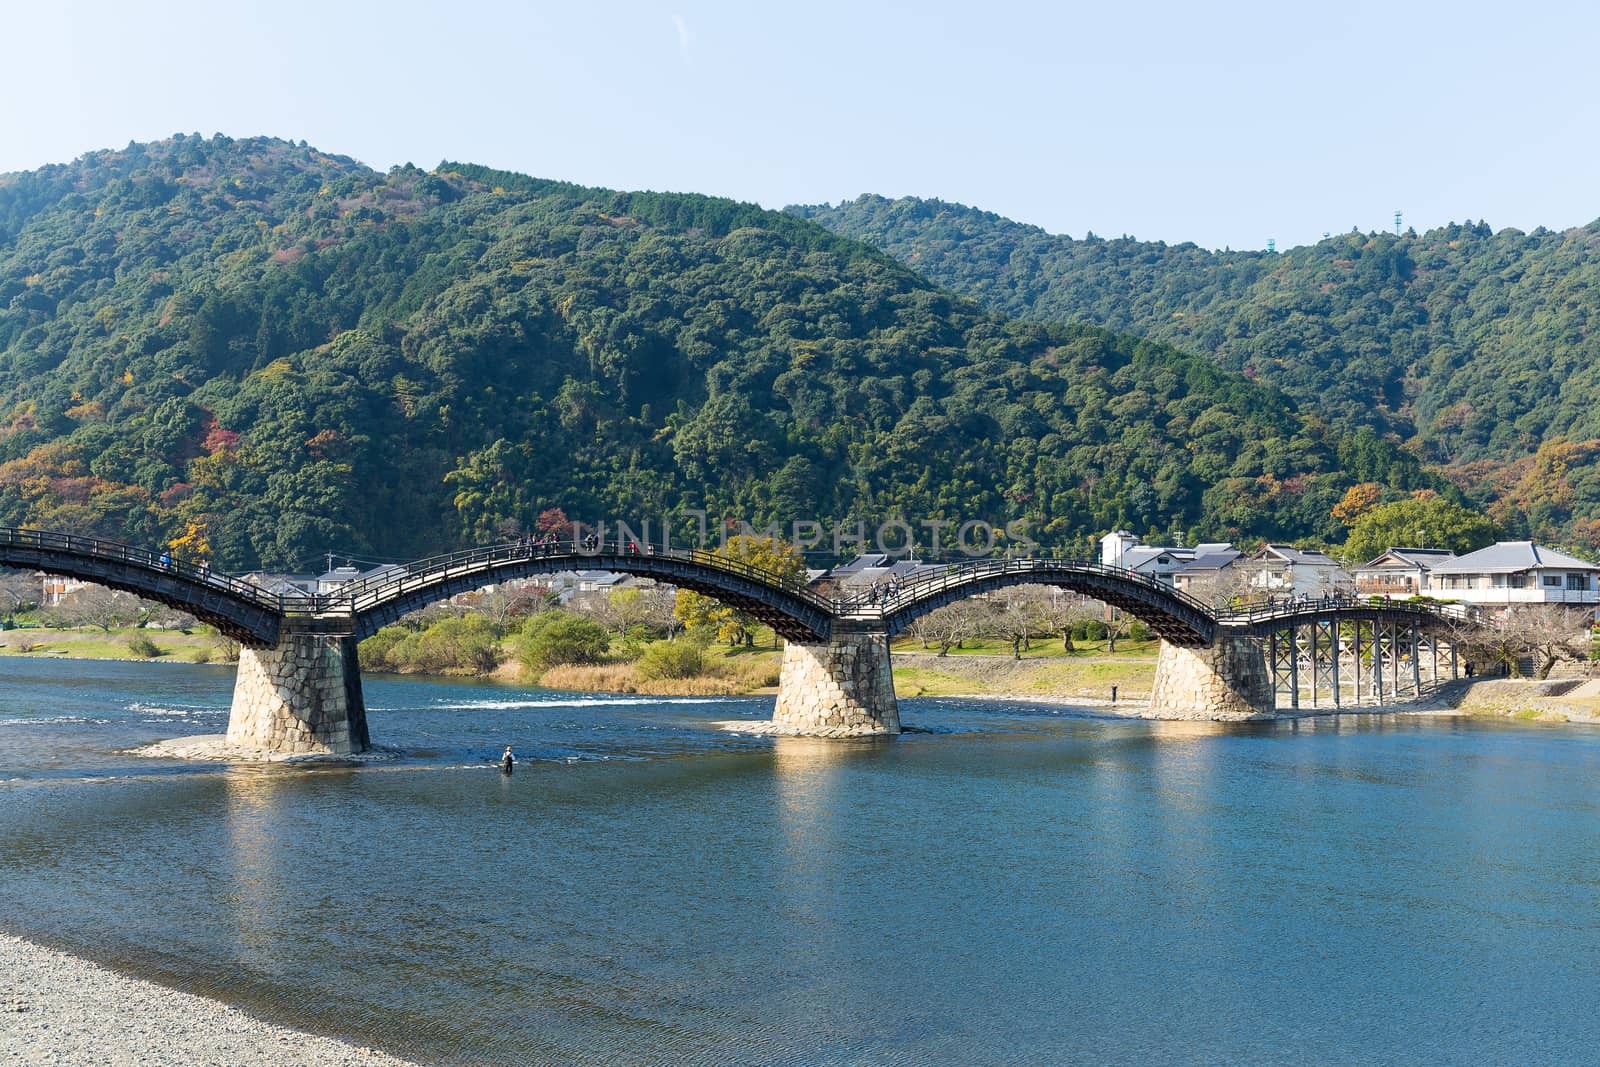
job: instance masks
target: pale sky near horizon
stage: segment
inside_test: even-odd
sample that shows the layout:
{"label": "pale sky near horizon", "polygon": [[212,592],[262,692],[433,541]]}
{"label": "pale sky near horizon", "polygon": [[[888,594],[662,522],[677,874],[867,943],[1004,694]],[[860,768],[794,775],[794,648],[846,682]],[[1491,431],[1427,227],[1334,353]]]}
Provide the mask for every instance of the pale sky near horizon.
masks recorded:
{"label": "pale sky near horizon", "polygon": [[1180,3],[844,3],[828,0],[792,5],[689,0],[619,3],[430,2],[0,0],[7,42],[0,130],[0,172],[32,169],[91,151],[183,133],[271,134],[356,158],[376,168],[459,160],[612,188],[696,191],[778,206],[853,198],[863,192],[956,200],[1079,238],[1086,232],[1244,249],[1308,243],[1326,231],[1391,229],[1396,208],[1419,230],[1469,218],[1525,229],[1581,225],[1600,217],[1600,65],[1593,58],[1600,7],[1577,3]]}

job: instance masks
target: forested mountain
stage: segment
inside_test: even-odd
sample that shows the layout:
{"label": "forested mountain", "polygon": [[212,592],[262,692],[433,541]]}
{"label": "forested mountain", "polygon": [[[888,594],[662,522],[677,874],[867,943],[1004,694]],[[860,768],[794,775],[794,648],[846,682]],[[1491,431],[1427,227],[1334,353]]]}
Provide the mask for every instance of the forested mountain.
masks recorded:
{"label": "forested mountain", "polygon": [[1354,481],[1428,485],[1417,462],[1371,432],[1341,436],[1278,393],[1164,345],[1083,326],[1012,321],[938,288],[878,251],[797,218],[709,197],[611,192],[448,163],[431,172],[401,166],[385,174],[289,141],[178,137],[0,179],[0,522],[87,531],[149,544],[180,538],[224,567],[307,565],[327,549],[408,557],[506,534],[551,505],[583,518],[656,516],[683,506],[751,520],[1030,519],[1041,540],[1076,549],[1110,526],[1188,536],[1335,536],[1329,510]]}
{"label": "forested mountain", "polygon": [[1288,393],[1344,431],[1368,426],[1445,473],[1511,532],[1600,548],[1600,335],[1590,333],[1600,315],[1600,222],[1562,232],[1493,230],[1484,223],[1453,225],[1421,234],[1343,233],[1284,253],[1207,251],[1190,244],[1057,236],[983,211],[937,201],[866,196],[838,207],[791,207],[790,212],[881,248],[936,282],[1005,314],[1036,320],[1086,322],[1167,342]]}

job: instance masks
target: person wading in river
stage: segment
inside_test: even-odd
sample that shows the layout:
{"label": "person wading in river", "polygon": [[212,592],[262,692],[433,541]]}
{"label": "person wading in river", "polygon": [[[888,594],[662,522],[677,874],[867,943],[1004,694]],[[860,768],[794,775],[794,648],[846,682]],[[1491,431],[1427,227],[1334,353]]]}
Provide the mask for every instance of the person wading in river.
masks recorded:
{"label": "person wading in river", "polygon": [[515,762],[515,758],[513,754],[512,747],[507,745],[501,760],[502,773],[507,776],[512,775]]}

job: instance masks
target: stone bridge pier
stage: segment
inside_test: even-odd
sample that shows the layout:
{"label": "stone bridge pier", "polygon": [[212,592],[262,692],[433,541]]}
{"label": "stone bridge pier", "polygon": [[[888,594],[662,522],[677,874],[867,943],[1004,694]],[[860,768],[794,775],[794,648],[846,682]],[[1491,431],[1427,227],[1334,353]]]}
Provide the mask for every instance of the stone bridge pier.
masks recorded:
{"label": "stone bridge pier", "polygon": [[370,748],[355,637],[285,633],[274,648],[241,648],[227,735],[229,745],[288,754],[355,754]]}
{"label": "stone bridge pier", "polygon": [[891,671],[887,632],[884,628],[848,628],[836,624],[831,640],[824,643],[786,643],[773,721],[774,733],[823,737],[850,737],[900,734],[901,728]]}
{"label": "stone bridge pier", "polygon": [[1213,645],[1190,648],[1161,641],[1149,712],[1158,718],[1221,721],[1273,719],[1276,714],[1276,690],[1260,641],[1246,636],[1218,633]]}

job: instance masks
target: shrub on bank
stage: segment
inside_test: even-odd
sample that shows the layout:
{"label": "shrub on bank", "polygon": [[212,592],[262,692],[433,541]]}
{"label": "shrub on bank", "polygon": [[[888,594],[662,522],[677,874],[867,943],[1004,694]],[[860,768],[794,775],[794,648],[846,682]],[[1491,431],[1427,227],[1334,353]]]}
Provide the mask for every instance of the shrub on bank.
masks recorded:
{"label": "shrub on bank", "polygon": [[1085,620],[1079,622],[1072,627],[1071,632],[1072,639],[1076,641],[1096,641],[1105,640],[1108,634],[1107,624],[1099,620]]}
{"label": "shrub on bank", "polygon": [[479,614],[441,619],[423,630],[401,625],[385,627],[361,643],[358,653],[362,664],[370,670],[406,673],[492,673],[499,663],[500,633],[489,620]]}
{"label": "shrub on bank", "polygon": [[374,635],[360,642],[358,649],[358,658],[363,668],[375,671],[399,671],[393,655],[396,645],[415,632],[403,626],[387,626],[382,628]]}
{"label": "shrub on bank", "polygon": [[645,648],[636,665],[638,676],[647,679],[680,679],[696,677],[704,671],[704,659],[702,648],[688,639],[654,643]]}
{"label": "shrub on bank", "polygon": [[499,633],[488,619],[479,614],[443,619],[431,626],[417,638],[413,669],[431,673],[463,671],[480,674],[492,673],[499,662]]}
{"label": "shrub on bank", "polygon": [[532,673],[539,673],[552,667],[569,664],[595,664],[601,662],[610,646],[610,635],[606,629],[596,623],[559,611],[548,611],[526,622],[516,642],[516,658]]}
{"label": "shrub on bank", "polygon": [[161,649],[147,636],[141,633],[136,633],[127,639],[127,648],[133,656],[141,658],[155,658],[161,655]]}

